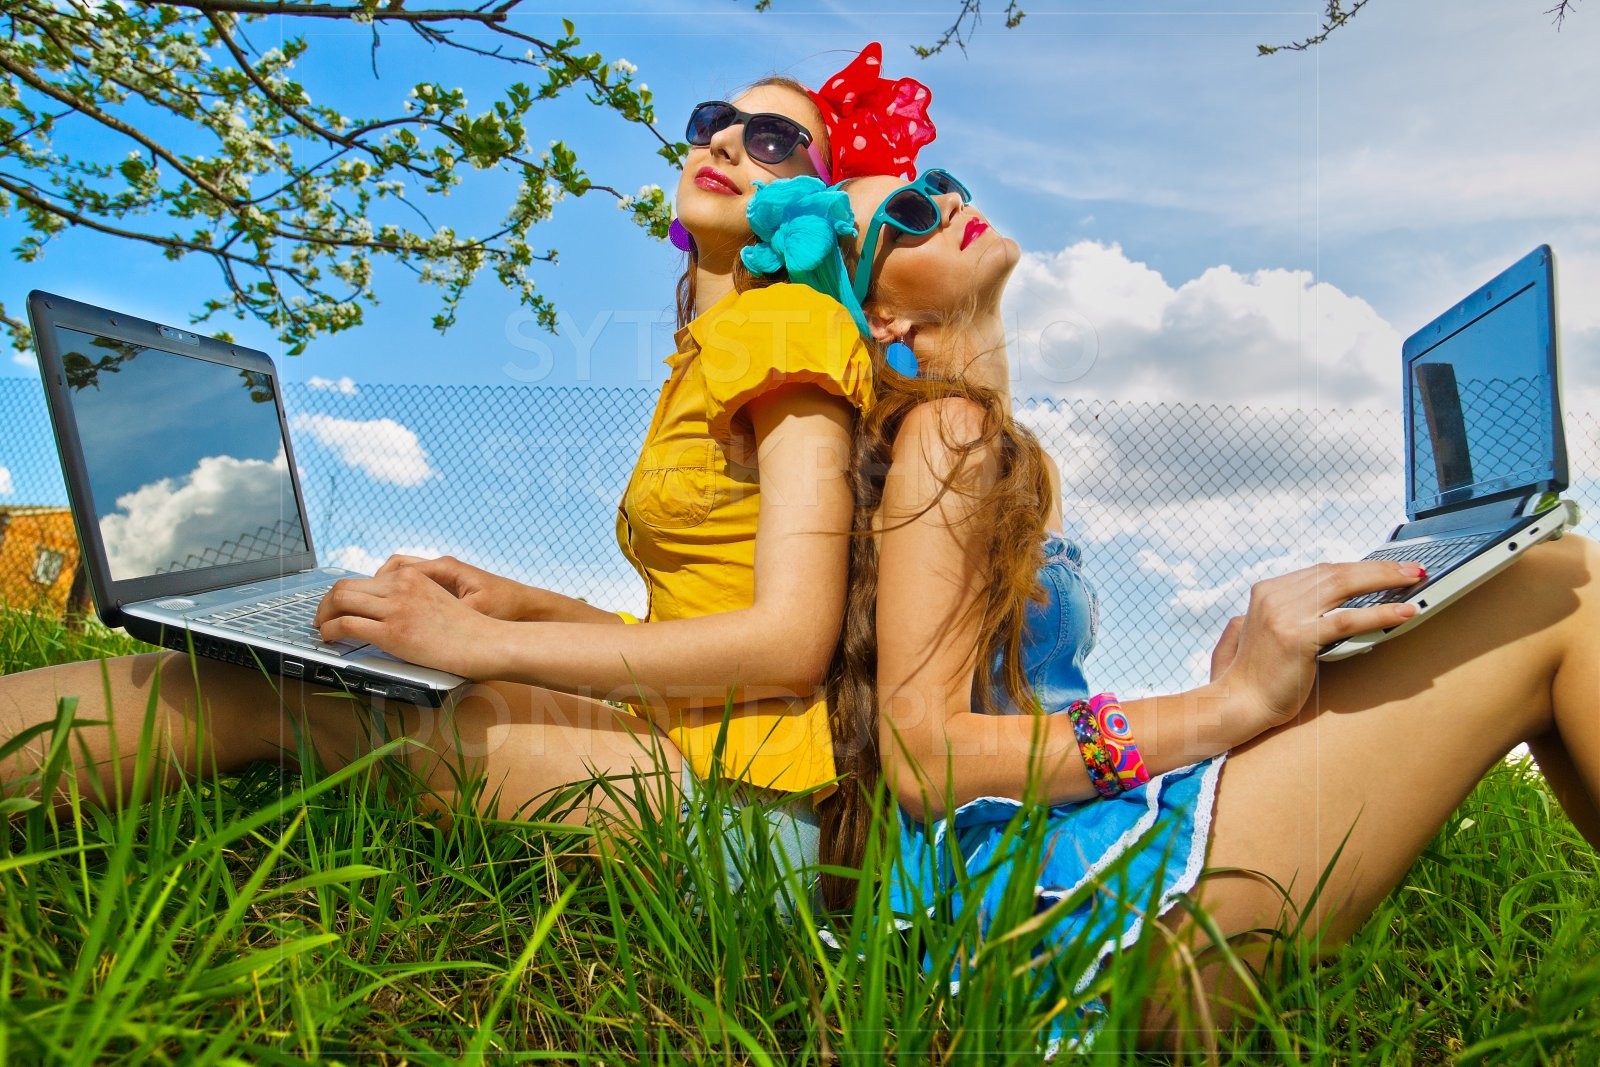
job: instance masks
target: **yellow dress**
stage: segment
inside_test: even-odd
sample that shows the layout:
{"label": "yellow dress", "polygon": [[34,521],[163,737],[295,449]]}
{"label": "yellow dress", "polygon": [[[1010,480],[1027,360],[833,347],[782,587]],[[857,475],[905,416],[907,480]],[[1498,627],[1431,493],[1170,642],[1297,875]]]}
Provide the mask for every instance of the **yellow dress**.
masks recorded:
{"label": "yellow dress", "polygon": [[[754,602],[755,535],[761,494],[746,403],[783,384],[812,383],[844,398],[862,412],[873,402],[871,359],[848,312],[839,303],[805,286],[782,283],[725,297],[676,334],[677,352],[666,360],[672,373],[662,388],[640,456],[619,505],[616,528],[619,546],[648,585],[648,621],[675,620],[749,608]],[[798,698],[735,703],[719,768],[712,761],[725,709],[668,701],[672,738],[701,778],[717,773],[786,792],[813,789],[836,775],[826,708],[820,691]]]}

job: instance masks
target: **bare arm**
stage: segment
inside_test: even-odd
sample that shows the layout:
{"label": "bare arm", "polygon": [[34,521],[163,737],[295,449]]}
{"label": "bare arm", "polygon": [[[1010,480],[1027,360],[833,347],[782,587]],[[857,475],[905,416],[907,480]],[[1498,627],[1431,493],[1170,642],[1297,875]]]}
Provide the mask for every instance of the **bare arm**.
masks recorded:
{"label": "bare arm", "polygon": [[1065,527],[1063,510],[1061,476],[1059,467],[1055,459],[1046,451],[1044,457],[1050,483],[1051,499],[1048,511],[1050,529],[1060,532]]}
{"label": "bare arm", "polygon": [[411,568],[433,580],[467,606],[484,615],[507,621],[552,621],[597,624],[622,624],[620,615],[579,599],[496,575],[450,556],[427,558],[396,554],[389,557],[376,573],[379,577],[401,568]]}
{"label": "bare arm", "polygon": [[747,405],[756,434],[761,500],[756,533],[755,596],[750,608],[698,618],[609,628],[601,636],[594,626],[573,622],[514,622],[491,618],[462,606],[436,582],[406,566],[368,582],[340,583],[317,617],[325,637],[371,641],[394,654],[475,678],[520,681],[560,690],[621,699],[695,698],[720,704],[735,685],[741,698],[811,695],[823,679],[842,617],[851,496],[846,476],[852,419],[848,403],[813,386],[790,386],[762,396]]}
{"label": "bare arm", "polygon": [[[965,400],[945,400],[919,408],[907,418],[898,437],[884,495],[878,599],[880,741],[885,773],[902,806],[915,816],[935,816],[980,796],[1035,797],[1053,805],[1096,796],[1080,758],[1070,721],[1063,715],[990,715],[973,712],[970,699],[979,643],[980,607],[991,577],[988,532],[978,504],[995,479],[995,455],[975,454],[968,459],[969,473],[934,503],[956,460],[947,442],[978,438],[982,410]],[[1148,769],[1155,775],[1220,753],[1299,710],[1315,668],[1315,649],[1334,636],[1333,626],[1373,626],[1373,616],[1353,622],[1345,615],[1316,627],[1316,617],[1345,597],[1344,588],[1385,588],[1404,583],[1392,565],[1350,564],[1335,572],[1315,569],[1261,584],[1251,598],[1257,636],[1249,652],[1242,646],[1212,683],[1175,695],[1128,701],[1123,704]],[[1324,605],[1308,616],[1306,603]],[[1394,624],[1386,613],[1379,625]]]}

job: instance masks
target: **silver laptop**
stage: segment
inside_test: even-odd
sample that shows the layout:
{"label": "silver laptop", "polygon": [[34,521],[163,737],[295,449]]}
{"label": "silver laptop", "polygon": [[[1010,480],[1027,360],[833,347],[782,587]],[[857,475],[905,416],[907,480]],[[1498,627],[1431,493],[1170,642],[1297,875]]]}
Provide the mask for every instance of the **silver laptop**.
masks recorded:
{"label": "silver laptop", "polygon": [[322,596],[335,581],[357,573],[317,564],[273,364],[265,353],[35,290],[28,303],[48,404],[95,604],[103,621],[151,643],[371,697],[436,707],[464,678],[397,659],[370,645],[324,641],[310,623]]}
{"label": "silver laptop", "polygon": [[1407,521],[1395,529],[1386,545],[1365,558],[1422,562],[1428,577],[1416,585],[1353,598],[1334,611],[1392,602],[1412,602],[1420,610],[1402,625],[1348,638],[1325,647],[1318,658],[1332,660],[1354,655],[1410,630],[1461,595],[1499,572],[1535,544],[1561,535],[1580,518],[1576,505],[1558,497],[1568,484],[1567,454],[1561,418],[1553,252],[1542,245],[1411,336],[1403,346]]}

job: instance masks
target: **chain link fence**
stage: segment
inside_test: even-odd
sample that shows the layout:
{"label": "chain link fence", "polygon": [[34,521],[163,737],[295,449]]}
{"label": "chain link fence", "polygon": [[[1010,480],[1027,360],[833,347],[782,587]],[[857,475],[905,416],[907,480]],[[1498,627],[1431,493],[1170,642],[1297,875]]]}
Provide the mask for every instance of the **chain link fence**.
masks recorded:
{"label": "chain link fence", "polygon": [[[1228,617],[1242,610],[1251,582],[1321,560],[1360,558],[1404,517],[1399,413],[1029,400],[1018,403],[1018,418],[1033,428],[1062,468],[1067,531],[1085,545],[1088,572],[1101,593],[1101,621],[1090,673],[1096,685],[1128,694],[1178,689],[1204,677],[1212,643]],[[641,611],[644,589],[614,544],[615,508],[653,410],[654,390],[501,387],[290,385],[284,397],[314,540],[323,561],[370,571],[392,552],[453,554],[491,570],[617,609]],[[78,551],[40,387],[27,379],[0,379],[0,590],[8,600],[64,608],[74,593]],[[1583,474],[1568,495],[1585,506],[1596,501],[1594,472],[1600,471],[1600,418],[1568,413],[1565,422],[1573,470]]]}

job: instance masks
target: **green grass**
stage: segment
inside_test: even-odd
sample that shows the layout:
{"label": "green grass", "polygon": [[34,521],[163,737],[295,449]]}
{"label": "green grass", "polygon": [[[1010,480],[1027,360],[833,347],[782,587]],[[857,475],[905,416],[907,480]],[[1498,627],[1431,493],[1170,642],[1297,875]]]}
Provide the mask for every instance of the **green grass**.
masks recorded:
{"label": "green grass", "polygon": [[[150,803],[111,813],[80,802],[69,819],[12,802],[0,869],[0,1063],[453,1062],[549,1060],[604,1062],[833,1063],[894,1056],[901,1062],[1036,1063],[1039,1034],[1091,994],[1112,995],[1093,1062],[1165,1063],[1130,1051],[1126,1034],[1148,975],[1126,952],[1082,996],[1071,991],[1089,950],[1039,957],[1045,928],[1021,892],[1005,902],[980,946],[970,906],[901,934],[874,918],[871,893],[831,925],[851,952],[830,951],[815,935],[809,904],[760,847],[741,853],[700,846],[717,838],[716,789],[687,821],[649,819],[598,859],[594,833],[558,823],[560,800],[523,822],[497,822],[460,810],[448,830],[420,811],[413,786],[378,754],[331,776],[288,774],[273,766],[158,791]],[[1262,984],[1250,1027],[1219,1040],[1212,1063],[1593,1063],[1600,1059],[1600,883],[1595,860],[1526,765],[1497,768],[1444,828],[1402,886],[1346,949],[1319,969],[1285,952]],[[94,628],[79,634],[44,619],[0,614],[0,673],[135,649],[133,642]],[[942,974],[964,959],[961,993],[923,973],[924,953]],[[883,876],[891,859],[875,852],[865,866]],[[725,865],[739,864],[742,888],[728,889]]]}

